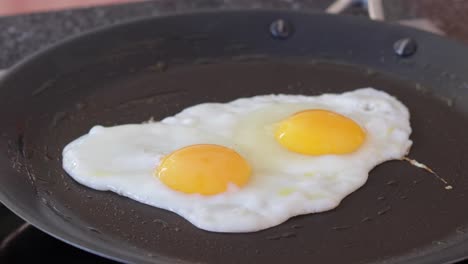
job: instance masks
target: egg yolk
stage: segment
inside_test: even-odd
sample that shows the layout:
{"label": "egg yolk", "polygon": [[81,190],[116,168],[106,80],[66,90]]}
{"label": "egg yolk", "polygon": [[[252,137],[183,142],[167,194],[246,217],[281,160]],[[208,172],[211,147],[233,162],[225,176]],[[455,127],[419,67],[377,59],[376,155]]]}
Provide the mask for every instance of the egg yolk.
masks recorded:
{"label": "egg yolk", "polygon": [[365,131],[354,121],[342,115],[326,110],[306,110],[297,113],[280,122],[275,131],[275,138],[281,145],[291,151],[307,155],[345,154],[353,152],[359,148],[364,141],[366,136]]}
{"label": "egg yolk", "polygon": [[229,148],[217,145],[205,144],[199,144],[186,147],[175,151],[164,158],[156,170],[156,176],[167,186],[174,190],[189,194],[196,193],[204,195],[210,195],[222,193],[227,190],[229,183],[242,187],[248,182],[251,174],[251,170],[250,166],[243,157],[233,150]]}

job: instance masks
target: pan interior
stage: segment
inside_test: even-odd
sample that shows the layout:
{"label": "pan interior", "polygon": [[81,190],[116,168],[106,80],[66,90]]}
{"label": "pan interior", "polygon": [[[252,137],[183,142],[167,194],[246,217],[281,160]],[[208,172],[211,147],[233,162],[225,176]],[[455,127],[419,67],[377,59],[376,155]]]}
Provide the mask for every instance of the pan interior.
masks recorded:
{"label": "pan interior", "polygon": [[[107,241],[110,247],[135,249],[151,256],[161,255],[194,262],[233,263],[242,259],[249,262],[306,261],[323,261],[338,262],[344,259],[354,262],[370,262],[384,259],[388,256],[406,255],[441,248],[462,237],[468,218],[468,212],[460,208],[468,199],[465,195],[468,185],[463,174],[466,166],[462,162],[468,150],[467,138],[459,127],[468,127],[466,115],[456,111],[443,100],[423,91],[419,85],[358,67],[321,62],[303,63],[296,61],[264,59],[246,62],[229,61],[211,64],[183,65],[162,71],[146,70],[104,78],[86,78],[87,72],[59,79],[48,96],[60,95],[64,100],[57,106],[28,120],[24,137],[27,167],[34,176],[38,194],[53,212],[50,221],[57,221],[55,216],[98,239]],[[173,213],[143,205],[112,193],[95,191],[75,183],[61,168],[61,151],[68,142],[85,133],[95,124],[110,125],[143,122],[151,118],[157,120],[176,113],[186,107],[203,102],[225,102],[241,97],[275,93],[318,95],[327,92],[338,93],[363,87],[373,87],[394,95],[410,109],[414,144],[409,156],[428,165],[453,185],[454,190],[447,190],[434,176],[403,161],[391,161],[378,166],[372,171],[366,185],[345,199],[339,207],[329,212],[296,217],[279,226],[264,231],[247,234],[217,234],[199,230]]]}

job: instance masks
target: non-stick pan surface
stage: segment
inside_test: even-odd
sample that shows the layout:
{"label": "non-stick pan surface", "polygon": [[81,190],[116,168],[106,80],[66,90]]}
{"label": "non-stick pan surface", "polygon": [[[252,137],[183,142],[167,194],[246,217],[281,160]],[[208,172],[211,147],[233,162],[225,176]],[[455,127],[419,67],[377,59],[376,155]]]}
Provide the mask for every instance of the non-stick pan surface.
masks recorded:
{"label": "non-stick pan surface", "polygon": [[[0,198],[3,203],[26,220],[52,235],[86,250],[124,262],[194,263],[444,263],[468,256],[468,135],[468,49],[459,44],[416,30],[357,18],[275,11],[230,11],[232,12],[194,14],[139,20],[78,37],[44,51],[16,66],[0,84]],[[282,93],[315,95],[327,92],[341,92],[363,87],[372,87],[386,91],[398,97],[410,109],[414,144],[409,156],[429,166],[454,187],[450,191],[434,176],[403,161],[386,162],[372,170],[367,184],[346,198],[338,208],[329,212],[296,217],[279,226],[260,232],[245,234],[217,234],[199,230],[177,215],[141,204],[109,192],[94,191],[73,181],[61,168],[61,151],[65,145],[97,124],[108,125],[141,122],[174,114],[186,107],[203,102],[225,102],[241,97],[274,93]],[[416,53],[403,58],[394,53],[394,41],[410,37],[417,45]],[[278,19],[285,20],[279,38],[271,36],[269,24]]]}

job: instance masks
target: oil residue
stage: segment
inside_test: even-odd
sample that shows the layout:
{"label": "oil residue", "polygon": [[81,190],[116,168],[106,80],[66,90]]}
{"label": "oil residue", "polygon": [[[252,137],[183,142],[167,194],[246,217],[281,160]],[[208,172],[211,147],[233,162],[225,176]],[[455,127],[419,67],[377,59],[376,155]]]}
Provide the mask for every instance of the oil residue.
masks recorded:
{"label": "oil residue", "polygon": [[233,43],[229,45],[227,45],[224,49],[225,51],[230,52],[239,52],[247,48],[248,46],[246,44],[238,43]]}
{"label": "oil residue", "polygon": [[468,232],[467,229],[468,228],[463,227],[459,227],[457,228],[456,229],[456,233],[459,234],[466,234]]}
{"label": "oil residue", "polygon": [[26,156],[24,144],[24,135],[21,133],[20,132],[17,136],[17,140],[16,144],[18,152],[23,158]]}
{"label": "oil residue", "polygon": [[57,81],[54,79],[50,79],[52,80],[48,80],[45,82],[31,93],[31,96],[37,96],[41,94],[51,87],[53,86],[53,84]]}
{"label": "oil residue", "polygon": [[56,112],[53,116],[50,126],[50,129],[52,129],[56,128],[61,121],[65,120],[66,116],[67,118],[67,113],[65,112],[59,111],[61,112]]}
{"label": "oil residue", "polygon": [[49,200],[44,197],[41,197],[40,199],[42,203],[46,205],[52,212],[64,220],[64,221],[69,222],[73,219],[65,214],[60,210]]}
{"label": "oil residue", "polygon": [[167,71],[168,67],[168,63],[167,63],[163,61],[159,61],[154,64],[147,67],[147,69],[153,72],[163,72]]}
{"label": "oil residue", "polygon": [[249,55],[240,55],[231,57],[232,62],[233,61],[240,62],[246,62],[264,60],[268,58],[269,57],[265,54],[251,54]]}
{"label": "oil residue", "polygon": [[266,239],[271,240],[278,240],[288,238],[292,238],[297,236],[297,234],[293,232],[285,232],[285,233],[269,236],[266,237]]}
{"label": "oil residue", "polygon": [[168,91],[159,91],[159,92],[140,97],[131,99],[123,102],[119,103],[115,108],[119,109],[128,107],[128,106],[136,104],[151,104],[161,97],[165,96],[178,95],[182,95],[188,92],[184,90],[170,90]]}
{"label": "oil residue", "polygon": [[93,227],[87,227],[88,230],[94,233],[101,234],[102,234],[99,230]]}
{"label": "oil residue", "polygon": [[291,226],[291,228],[296,229],[300,229],[304,227],[303,225],[302,225],[295,224]]}
{"label": "oil residue", "polygon": [[390,186],[397,186],[398,184],[399,183],[395,180],[391,180],[386,183],[386,184]]}
{"label": "oil residue", "polygon": [[162,229],[165,229],[169,227],[169,224],[163,220],[159,219],[155,219],[154,218],[153,223],[157,223],[161,225]]}
{"label": "oil residue", "polygon": [[339,231],[343,231],[351,228],[353,227],[349,225],[345,225],[343,226],[336,226],[332,227],[332,230]]}
{"label": "oil residue", "polygon": [[377,212],[378,215],[383,215],[385,214],[391,210],[391,208],[392,207],[388,206],[383,209]]}
{"label": "oil residue", "polygon": [[86,106],[86,104],[84,103],[79,102],[75,104],[75,108],[78,112],[79,111],[83,110]]}

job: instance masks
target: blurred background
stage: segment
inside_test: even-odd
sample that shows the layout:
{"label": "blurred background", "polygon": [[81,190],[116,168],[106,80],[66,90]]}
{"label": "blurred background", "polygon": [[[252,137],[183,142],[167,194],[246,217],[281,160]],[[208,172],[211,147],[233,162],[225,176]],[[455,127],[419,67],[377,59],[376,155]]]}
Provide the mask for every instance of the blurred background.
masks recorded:
{"label": "blurred background", "polygon": [[[87,31],[138,17],[155,16],[204,9],[240,9],[277,8],[293,10],[326,12],[334,14],[361,16],[376,20],[383,20],[389,23],[398,23],[428,31],[468,44],[468,0],[337,0],[175,0],[157,0],[153,1],[135,0],[0,0],[0,72],[7,69],[22,59],[62,39]],[[58,260],[70,263],[104,263],[104,260],[67,245],[31,227],[0,204],[0,263],[23,263],[32,256],[36,260]]]}

